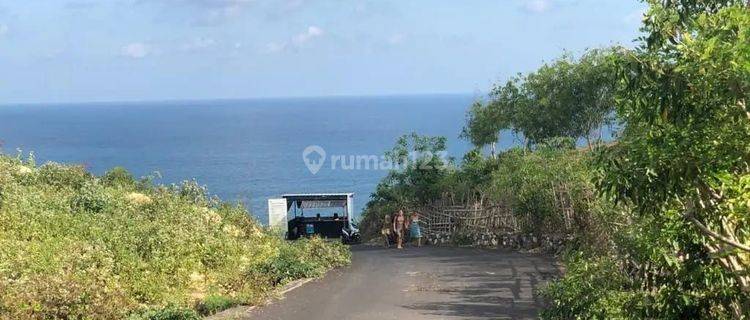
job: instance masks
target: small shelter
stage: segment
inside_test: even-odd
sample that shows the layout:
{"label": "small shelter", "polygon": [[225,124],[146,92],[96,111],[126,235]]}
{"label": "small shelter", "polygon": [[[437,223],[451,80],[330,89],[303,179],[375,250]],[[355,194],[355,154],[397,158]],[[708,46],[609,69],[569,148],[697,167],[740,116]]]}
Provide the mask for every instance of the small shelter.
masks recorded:
{"label": "small shelter", "polygon": [[[348,243],[359,242],[359,231],[351,221],[353,214],[353,193],[312,193],[308,194],[285,194],[281,196],[286,200],[288,213],[292,212],[293,218],[288,221],[287,238],[291,240],[316,235],[326,238],[341,238],[342,242]],[[308,216],[304,215],[307,210]]]}

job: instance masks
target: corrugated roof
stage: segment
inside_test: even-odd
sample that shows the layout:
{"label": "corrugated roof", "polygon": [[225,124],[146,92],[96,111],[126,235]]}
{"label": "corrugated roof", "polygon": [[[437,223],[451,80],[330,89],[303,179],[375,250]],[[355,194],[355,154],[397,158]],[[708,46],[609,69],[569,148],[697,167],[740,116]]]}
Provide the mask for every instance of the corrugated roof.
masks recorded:
{"label": "corrugated roof", "polygon": [[297,194],[283,194],[282,197],[295,197],[314,196],[352,196],[355,194],[353,193],[301,193]]}

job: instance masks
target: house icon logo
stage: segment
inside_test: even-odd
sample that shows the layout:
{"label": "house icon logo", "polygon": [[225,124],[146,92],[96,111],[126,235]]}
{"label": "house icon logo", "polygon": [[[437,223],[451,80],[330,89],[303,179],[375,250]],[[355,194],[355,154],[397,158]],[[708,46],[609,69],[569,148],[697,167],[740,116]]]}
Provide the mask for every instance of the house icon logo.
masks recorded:
{"label": "house icon logo", "polygon": [[314,175],[321,169],[325,161],[326,155],[325,150],[321,147],[317,145],[312,145],[305,148],[302,154],[303,161],[307,167],[310,172]]}

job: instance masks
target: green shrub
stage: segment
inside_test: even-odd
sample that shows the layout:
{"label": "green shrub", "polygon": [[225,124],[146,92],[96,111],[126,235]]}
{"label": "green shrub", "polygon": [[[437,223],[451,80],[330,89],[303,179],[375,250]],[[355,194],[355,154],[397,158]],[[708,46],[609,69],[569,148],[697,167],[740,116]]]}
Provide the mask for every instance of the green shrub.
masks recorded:
{"label": "green shrub", "polygon": [[122,167],[114,167],[103,175],[100,180],[104,186],[113,187],[131,188],[136,185],[136,181],[132,174]]}
{"label": "green shrub", "polygon": [[282,246],[277,257],[254,266],[250,271],[251,276],[269,281],[271,285],[276,285],[303,278],[319,276],[329,269],[346,265],[350,262],[351,257],[347,248],[343,245],[337,242],[330,242],[316,237],[309,239],[301,239],[290,244]]}
{"label": "green shrub", "polygon": [[196,308],[195,308],[198,313],[204,316],[212,315],[216,313],[230,308],[236,305],[237,303],[234,299],[229,297],[217,295],[213,295],[205,298],[204,300],[197,304]]}
{"label": "green shrub", "polygon": [[621,293],[628,283],[626,275],[622,274],[612,259],[600,258],[587,259],[579,253],[575,253],[572,257],[567,258],[567,268],[565,277],[559,281],[551,284],[542,292],[544,297],[551,301],[550,305],[542,313],[542,318],[553,319],[565,319],[574,317],[581,319],[605,319],[622,318],[622,313],[624,298]]}
{"label": "green shrub", "polygon": [[574,150],[576,147],[576,139],[569,137],[551,137],[553,138],[548,138],[538,145],[537,148],[542,148],[556,150]]}
{"label": "green shrub", "polygon": [[71,199],[71,209],[75,212],[96,214],[104,210],[110,200],[109,194],[101,187],[92,182],[86,182],[80,189]]}
{"label": "green shrub", "polygon": [[36,175],[39,182],[60,188],[65,187],[71,188],[77,190],[84,186],[85,182],[92,180],[93,176],[85,170],[84,166],[67,166],[56,163],[50,162],[39,167]]}
{"label": "green shrub", "polygon": [[[67,268],[47,272],[41,271],[30,274],[28,270],[16,270],[16,277],[5,272],[0,280],[0,287],[3,293],[0,303],[0,319],[122,319],[128,311],[136,306],[135,302],[120,285],[119,281],[106,266],[97,267],[97,263],[102,261],[102,253],[94,248],[88,248],[82,244],[72,244],[64,249],[65,254],[69,255],[63,263]],[[52,266],[38,266],[46,270]]]}
{"label": "green shrub", "polygon": [[318,239],[288,242],[264,230],[242,206],[218,202],[207,197],[205,189],[192,182],[170,188],[141,182],[133,184],[124,170],[113,170],[99,179],[79,168],[50,163],[38,168],[19,160],[0,155],[0,191],[3,195],[0,210],[0,319],[121,319],[129,315],[134,319],[196,319],[199,315],[187,306],[197,307],[204,313],[211,313],[234,304],[249,304],[261,302],[272,292],[277,284],[302,277],[317,276],[334,267],[349,263],[348,247]]}
{"label": "green shrub", "polygon": [[663,223],[670,227],[666,233],[651,219],[635,220],[629,225],[617,230],[614,239],[614,249],[606,255],[593,255],[575,251],[566,258],[566,273],[562,278],[550,284],[542,293],[551,302],[542,315],[544,319],[570,319],[573,315],[582,319],[620,319],[624,318],[641,319],[731,319],[735,317],[734,310],[741,302],[748,301],[748,295],[738,289],[731,275],[722,269],[700,245],[701,239],[692,234],[689,226],[677,216]]}
{"label": "green shrub", "polygon": [[196,181],[192,180],[193,181],[184,181],[179,185],[173,186],[180,198],[181,198],[195,204],[200,205],[205,205],[208,201],[208,192],[205,186],[199,185]]}
{"label": "green shrub", "polygon": [[513,213],[523,222],[524,233],[545,234],[554,234],[562,232],[572,233],[578,230],[565,230],[560,227],[565,225],[563,216],[559,206],[560,191],[564,191],[575,216],[583,218],[589,216],[593,190],[591,179],[593,174],[587,162],[587,154],[581,151],[554,147],[543,146],[531,153],[520,149],[511,149],[498,156],[496,168],[491,174],[492,178],[487,188],[488,197],[509,204]]}
{"label": "green shrub", "polygon": [[171,305],[166,307],[157,309],[152,309],[139,314],[134,314],[127,319],[132,320],[200,320],[201,318],[197,312],[193,310],[188,308]]}

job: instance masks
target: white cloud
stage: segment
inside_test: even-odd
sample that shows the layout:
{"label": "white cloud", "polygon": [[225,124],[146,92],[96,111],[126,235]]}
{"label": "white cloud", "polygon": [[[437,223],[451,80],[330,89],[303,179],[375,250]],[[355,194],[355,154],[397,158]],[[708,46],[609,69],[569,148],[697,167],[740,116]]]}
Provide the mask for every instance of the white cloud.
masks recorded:
{"label": "white cloud", "polygon": [[287,50],[294,50],[299,48],[319,37],[323,36],[325,32],[320,27],[314,26],[309,26],[306,31],[303,32],[292,37],[289,41],[271,42],[267,44],[264,51],[267,53],[275,53]]}
{"label": "white cloud", "polygon": [[292,43],[299,46],[315,38],[319,37],[323,35],[323,30],[316,26],[309,26],[306,31],[297,35],[292,38]]}
{"label": "white cloud", "polygon": [[126,45],[122,47],[121,52],[122,55],[128,57],[136,59],[140,59],[145,57],[150,54],[152,50],[151,50],[150,46],[144,43],[139,42],[135,42]]}
{"label": "white cloud", "polygon": [[525,0],[524,3],[524,9],[530,12],[537,13],[541,13],[547,11],[551,8],[552,5],[551,0]]}
{"label": "white cloud", "polygon": [[217,43],[214,39],[210,38],[200,37],[201,38],[196,38],[185,44],[180,48],[185,51],[195,51],[208,48],[213,46]]}

